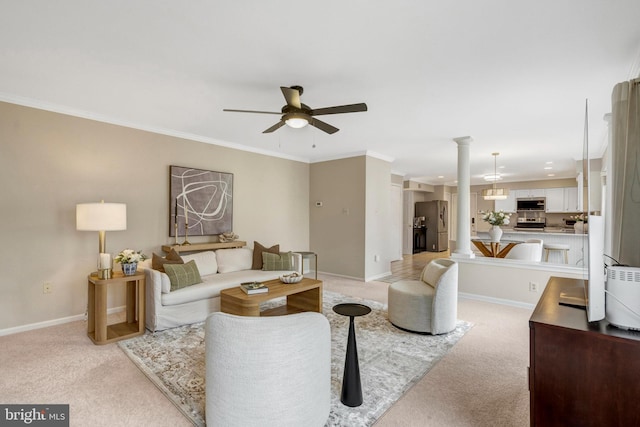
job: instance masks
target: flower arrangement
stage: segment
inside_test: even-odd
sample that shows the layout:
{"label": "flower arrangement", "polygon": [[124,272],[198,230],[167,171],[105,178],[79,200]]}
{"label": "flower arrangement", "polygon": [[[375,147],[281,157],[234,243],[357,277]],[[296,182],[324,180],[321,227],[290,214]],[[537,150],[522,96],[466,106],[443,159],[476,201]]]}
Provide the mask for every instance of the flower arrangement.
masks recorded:
{"label": "flower arrangement", "polygon": [[495,211],[491,211],[484,213],[482,218],[484,222],[488,222],[489,224],[494,226],[507,225],[510,223],[509,219],[511,215],[510,213],[506,213],[501,210],[497,212]]}
{"label": "flower arrangement", "polygon": [[115,261],[122,264],[135,263],[146,260],[148,257],[139,251],[135,251],[131,249],[122,250],[116,257]]}
{"label": "flower arrangement", "polygon": [[586,222],[586,219],[584,213],[580,213],[582,214],[570,216],[570,218],[575,220],[578,222]]}

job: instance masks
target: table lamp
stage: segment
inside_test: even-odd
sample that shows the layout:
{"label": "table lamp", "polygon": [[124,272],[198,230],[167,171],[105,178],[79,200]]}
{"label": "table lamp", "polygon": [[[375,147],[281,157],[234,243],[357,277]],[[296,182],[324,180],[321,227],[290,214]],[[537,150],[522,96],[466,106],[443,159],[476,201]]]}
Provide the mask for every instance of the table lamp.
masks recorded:
{"label": "table lamp", "polygon": [[76,229],[83,231],[99,231],[99,253],[97,266],[99,279],[107,279],[111,278],[112,270],[112,263],[111,254],[106,252],[106,231],[111,231],[126,230],[127,223],[126,218],[126,204],[120,203],[105,203],[102,201],[99,203],[85,203],[76,205]]}

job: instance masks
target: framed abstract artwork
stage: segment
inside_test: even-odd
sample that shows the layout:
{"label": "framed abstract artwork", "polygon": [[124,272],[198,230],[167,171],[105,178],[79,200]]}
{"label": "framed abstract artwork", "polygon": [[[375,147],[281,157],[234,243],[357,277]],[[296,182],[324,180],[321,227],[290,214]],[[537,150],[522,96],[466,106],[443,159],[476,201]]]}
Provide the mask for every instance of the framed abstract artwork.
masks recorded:
{"label": "framed abstract artwork", "polygon": [[170,170],[170,198],[169,235],[175,238],[177,232],[178,236],[185,236],[185,224],[188,224],[188,236],[204,236],[217,235],[232,231],[233,207],[233,174],[171,165]]}

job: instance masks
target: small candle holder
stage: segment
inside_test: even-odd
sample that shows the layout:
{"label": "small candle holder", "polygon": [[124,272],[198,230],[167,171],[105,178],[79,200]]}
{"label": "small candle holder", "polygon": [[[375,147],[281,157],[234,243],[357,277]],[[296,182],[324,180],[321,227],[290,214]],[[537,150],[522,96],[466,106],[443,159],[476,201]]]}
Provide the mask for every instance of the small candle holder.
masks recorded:
{"label": "small candle holder", "polygon": [[179,245],[178,238],[178,232],[177,215],[175,215],[174,219],[174,223],[175,241],[175,245]]}
{"label": "small candle holder", "polygon": [[188,222],[189,221],[185,220],[185,239],[183,243],[182,242],[182,246],[187,246],[192,244],[188,241]]}

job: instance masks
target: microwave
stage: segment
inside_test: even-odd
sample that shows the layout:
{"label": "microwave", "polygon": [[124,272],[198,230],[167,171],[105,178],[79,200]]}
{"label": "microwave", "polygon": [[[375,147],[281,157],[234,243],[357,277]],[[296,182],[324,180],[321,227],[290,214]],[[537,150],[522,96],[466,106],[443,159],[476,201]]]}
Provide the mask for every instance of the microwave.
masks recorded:
{"label": "microwave", "polygon": [[546,199],[544,198],[518,198],[516,201],[517,207],[517,211],[545,211]]}

